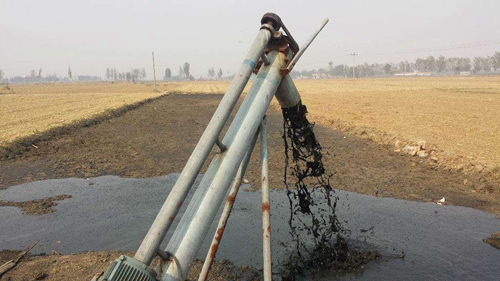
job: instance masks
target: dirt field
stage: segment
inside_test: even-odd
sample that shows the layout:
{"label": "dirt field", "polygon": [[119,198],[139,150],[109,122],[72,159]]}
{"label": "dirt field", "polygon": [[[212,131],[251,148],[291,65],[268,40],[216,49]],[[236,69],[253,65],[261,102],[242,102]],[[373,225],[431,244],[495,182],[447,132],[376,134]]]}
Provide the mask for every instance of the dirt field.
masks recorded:
{"label": "dirt field", "polygon": [[[120,117],[108,120],[96,125],[75,130],[50,140],[37,143],[37,148],[32,148],[21,157],[1,162],[4,173],[0,174],[0,189],[21,183],[52,178],[79,177],[84,178],[110,174],[128,177],[152,177],[181,171],[183,166],[208,122],[208,118],[215,110],[222,95],[204,95],[169,95],[124,114]],[[346,134],[318,125],[316,129],[319,139],[326,151],[325,163],[328,169],[334,173],[334,186],[340,189],[373,195],[423,201],[431,201],[446,197],[446,203],[477,208],[490,212],[500,212],[500,195],[498,183],[489,181],[477,173],[465,175],[460,171],[443,169],[426,158],[403,156],[393,152],[392,146],[381,145],[359,136]],[[282,188],[283,155],[282,126],[281,112],[271,108],[269,112],[270,133],[270,164],[272,188]],[[259,178],[258,155],[256,153],[246,175],[252,183],[257,183]]]}
{"label": "dirt field", "polygon": [[[452,169],[477,170],[493,173],[500,177],[498,166],[500,160],[500,77],[420,77],[416,78],[360,79],[353,81],[348,79],[328,80],[297,80],[296,84],[310,110],[311,116],[319,123],[330,128],[361,135],[382,144],[393,144],[398,140],[406,144],[421,140],[427,141],[431,147],[436,147],[436,153],[440,164]],[[198,81],[186,82],[159,83],[160,93],[152,93],[153,84],[106,83],[84,84],[30,85],[14,85],[10,91],[2,90],[0,97],[0,146],[4,146],[9,142],[34,133],[65,125],[74,121],[89,118],[105,111],[167,93],[224,93],[230,83],[226,81]]]}
{"label": "dirt field", "polygon": [[[427,78],[420,80],[416,78],[407,80],[393,79],[374,79],[354,82],[345,80],[323,81],[296,81],[310,112],[310,120],[317,123],[316,130],[318,139],[325,148],[325,167],[334,174],[332,185],[336,188],[377,196],[431,202],[445,197],[448,204],[472,207],[492,213],[500,212],[500,182],[486,176],[486,171],[447,168],[439,162],[448,157],[447,163],[452,163],[463,152],[454,140],[464,139],[470,153],[463,158],[470,162],[467,156],[484,161],[484,170],[493,166],[500,152],[496,152],[499,140],[498,130],[500,89],[498,77],[470,80],[459,78]],[[180,172],[222,96],[214,94],[179,95],[170,94],[138,107],[115,118],[102,120],[94,125],[74,129],[41,141],[14,158],[0,161],[0,188],[4,189],[10,186],[35,180],[72,177],[91,177],[110,174],[128,177],[150,177]],[[37,257],[30,257],[26,263],[8,275],[6,280],[24,280],[39,277],[45,280],[65,280],[64,272],[55,270],[53,264],[65,263],[74,280],[87,280],[94,270],[106,267],[115,253],[99,253],[83,253],[89,263],[81,263],[80,255]],[[269,110],[270,179],[272,188],[282,188],[283,157],[282,122],[281,113],[274,107]],[[431,161],[429,157],[413,157],[394,152],[394,139],[409,142],[422,138],[440,149],[435,151],[440,161]],[[89,84],[84,92],[99,96],[98,91],[134,97],[134,93],[151,92],[152,85],[104,85]],[[227,83],[176,84],[160,85],[161,92],[192,91],[216,92],[227,87]],[[246,177],[256,186],[259,178],[258,154],[254,153]],[[48,212],[37,201],[18,204],[34,213]],[[0,96],[0,102],[11,95],[18,99],[31,97],[30,92],[13,88],[17,93]],[[78,100],[78,90],[73,90],[75,114],[89,106]],[[41,91],[35,95],[50,97],[53,102],[69,90],[53,94]],[[466,130],[477,127],[483,132],[475,135]],[[5,259],[12,256],[12,252],[1,252],[0,258]],[[432,81],[449,90],[431,91],[436,86]],[[9,121],[0,118],[1,129]],[[45,87],[76,87],[68,84]],[[40,276],[26,275],[31,269]],[[22,115],[22,111],[13,110],[13,115]],[[475,89],[480,92],[475,95],[469,92]],[[2,205],[17,205],[5,201]],[[11,105],[12,110],[21,108]]]}
{"label": "dirt field", "polygon": [[311,117],[319,123],[333,129],[348,131],[370,138],[379,143],[394,144],[396,140],[409,143],[425,139],[432,147],[436,147],[439,160],[442,164],[455,169],[476,170],[493,171],[500,164],[500,77],[416,77],[408,78],[342,80],[299,80],[296,84],[303,97],[304,102],[308,105]]}

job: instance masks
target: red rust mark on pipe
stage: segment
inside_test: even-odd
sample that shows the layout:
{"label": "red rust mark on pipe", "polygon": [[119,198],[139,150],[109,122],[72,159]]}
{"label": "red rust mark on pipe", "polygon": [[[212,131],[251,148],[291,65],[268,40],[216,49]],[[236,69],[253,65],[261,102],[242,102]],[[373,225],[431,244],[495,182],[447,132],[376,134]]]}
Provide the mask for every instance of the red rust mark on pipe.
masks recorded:
{"label": "red rust mark on pipe", "polygon": [[[211,247],[210,252],[210,258],[213,259],[215,258],[216,253],[218,249],[218,243],[215,244],[214,243]],[[213,264],[210,264],[210,268],[211,266]]]}
{"label": "red rust mark on pipe", "polygon": [[265,182],[267,178],[268,177],[263,177],[262,180],[262,182]]}
{"label": "red rust mark on pipe", "polygon": [[183,201],[180,201],[177,206],[178,210],[179,209],[182,207]]}
{"label": "red rust mark on pipe", "polygon": [[171,222],[175,221],[174,220],[174,217],[171,216],[167,219]]}
{"label": "red rust mark on pipe", "polygon": [[270,224],[267,228],[267,230],[264,228],[262,228],[262,233],[265,234],[266,232],[269,233],[271,232],[271,227]]}
{"label": "red rust mark on pipe", "polygon": [[227,202],[228,202],[232,204],[234,204],[235,198],[235,196],[231,195],[227,197]]}
{"label": "red rust mark on pipe", "polygon": [[215,255],[218,249],[219,244],[222,237],[223,232],[225,227],[222,227],[218,229],[216,234],[215,239],[216,240],[212,245],[210,249],[210,256],[212,259],[215,258]]}
{"label": "red rust mark on pipe", "polygon": [[220,240],[222,236],[224,229],[224,227],[222,227],[218,229],[217,232],[215,239],[218,242],[220,242]]}
{"label": "red rust mark on pipe", "polygon": [[268,202],[264,203],[262,205],[262,211],[265,212],[269,212],[270,210],[270,206]]}

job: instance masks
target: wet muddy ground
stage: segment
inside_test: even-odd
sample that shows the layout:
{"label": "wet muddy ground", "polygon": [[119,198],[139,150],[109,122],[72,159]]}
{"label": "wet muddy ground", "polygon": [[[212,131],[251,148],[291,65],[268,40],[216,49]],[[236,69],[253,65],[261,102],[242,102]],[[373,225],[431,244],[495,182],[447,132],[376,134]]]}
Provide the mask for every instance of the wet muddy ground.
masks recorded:
{"label": "wet muddy ground", "polygon": [[[454,280],[474,279],[479,280],[498,280],[500,272],[497,262],[500,258],[500,251],[481,240],[500,228],[500,222],[494,215],[469,208],[373,197],[342,191],[338,191],[339,205],[337,211],[345,228],[349,244],[364,250],[378,250],[382,258],[365,266],[364,270],[342,274],[327,272],[318,273],[304,278],[310,280],[348,280],[353,278],[364,280],[392,279],[397,280],[420,280],[425,279]],[[50,253],[54,250],[62,254],[78,253],[91,250],[110,250],[135,251],[143,238],[169,190],[178,175],[168,175],[162,177],[146,179],[127,179],[109,176],[89,179],[72,179],[50,180],[25,184],[0,191],[0,196],[10,201],[24,201],[64,195],[73,196],[59,202],[54,208],[56,212],[35,216],[23,215],[19,207],[0,207],[0,249],[21,249],[35,241],[40,241],[31,253]],[[250,265],[259,268],[262,260],[261,217],[261,193],[245,191],[239,194],[218,253],[217,259],[228,259],[237,266]],[[279,264],[288,256],[290,238],[287,220],[289,213],[287,196],[282,192],[275,190],[271,193],[272,243],[275,272],[279,272]],[[198,254],[198,258],[204,258],[212,238],[209,234]],[[404,259],[393,257],[402,253],[406,254]],[[213,224],[210,233],[214,232],[217,224]]]}

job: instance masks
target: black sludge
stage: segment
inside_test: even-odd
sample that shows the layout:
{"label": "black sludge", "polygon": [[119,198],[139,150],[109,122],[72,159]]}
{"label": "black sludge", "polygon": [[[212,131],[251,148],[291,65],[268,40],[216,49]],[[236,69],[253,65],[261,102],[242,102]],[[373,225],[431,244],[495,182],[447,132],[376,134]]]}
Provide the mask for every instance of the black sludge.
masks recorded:
{"label": "black sludge", "polygon": [[[297,106],[282,110],[284,121],[285,167],[284,180],[290,205],[290,213],[289,224],[293,242],[293,249],[283,275],[283,280],[295,280],[296,276],[312,270],[342,270],[357,267],[349,258],[354,253],[349,253],[348,245],[341,235],[342,228],[335,212],[338,199],[330,183],[331,174],[327,173],[322,161],[322,148],[317,140],[313,130],[315,126],[307,120],[307,107],[300,102]],[[360,263],[366,263],[365,259],[361,258]]]}

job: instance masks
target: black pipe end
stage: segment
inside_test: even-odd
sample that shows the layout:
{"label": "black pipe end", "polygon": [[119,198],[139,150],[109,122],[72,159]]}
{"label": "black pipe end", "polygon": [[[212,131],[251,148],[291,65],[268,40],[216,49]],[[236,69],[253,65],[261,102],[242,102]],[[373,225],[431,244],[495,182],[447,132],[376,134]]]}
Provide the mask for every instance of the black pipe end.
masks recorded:
{"label": "black pipe end", "polygon": [[273,28],[277,31],[281,28],[282,22],[280,17],[274,13],[269,12],[269,13],[264,14],[264,15],[261,20],[261,24],[268,24],[270,21],[272,24]]}

